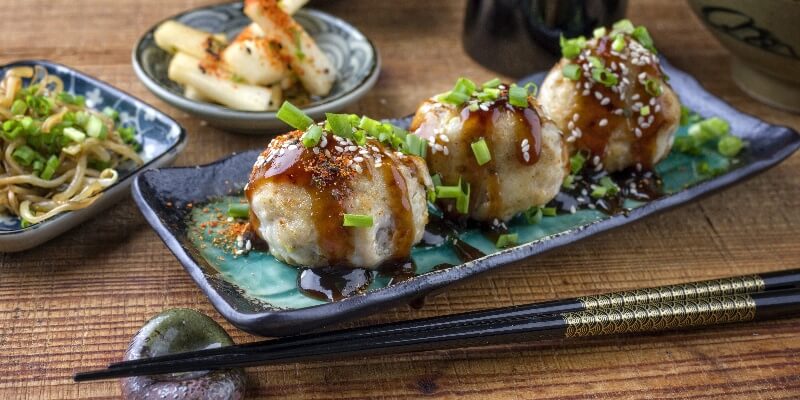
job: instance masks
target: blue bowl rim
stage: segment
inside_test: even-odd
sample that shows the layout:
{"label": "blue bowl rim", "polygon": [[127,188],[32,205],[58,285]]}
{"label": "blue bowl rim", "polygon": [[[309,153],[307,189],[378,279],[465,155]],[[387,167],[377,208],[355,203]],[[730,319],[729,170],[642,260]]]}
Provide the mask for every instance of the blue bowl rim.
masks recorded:
{"label": "blue bowl rim", "polygon": [[[216,118],[260,119],[277,120],[277,111],[248,111],[236,110],[217,104],[193,100],[169,90],[143,68],[142,53],[141,49],[145,41],[153,36],[154,31],[164,22],[177,19],[189,14],[205,10],[233,6],[242,9],[242,1],[236,1],[199,7],[184,11],[164,19],[155,24],[144,33],[135,44],[132,51],[132,64],[138,77],[146,87],[159,97],[174,103],[179,103],[184,110],[194,113],[211,114]],[[363,36],[369,45],[374,55],[371,60],[370,71],[355,85],[349,90],[335,96],[325,97],[319,101],[300,108],[308,113],[324,112],[329,103],[345,99],[370,82],[380,70],[381,58],[378,50],[370,38],[354,26],[343,19],[319,10],[307,8],[303,8],[297,12],[305,13],[317,18],[324,18],[335,22]]]}
{"label": "blue bowl rim", "polygon": [[[89,75],[75,68],[45,59],[26,59],[11,62],[0,66],[0,70],[21,66],[29,66],[40,65],[55,68],[62,68],[71,72],[79,76],[97,87],[101,87],[106,91],[113,93],[119,98],[138,103],[147,107],[162,117],[172,125],[177,126],[179,130],[178,140],[177,140],[163,152],[141,166],[132,171],[129,175],[111,185],[102,191],[105,192],[136,177],[142,172],[148,169],[148,167],[177,148],[187,139],[187,133],[184,127],[174,119],[165,113],[135,96],[115,87],[109,83]],[[40,223],[31,225],[27,227],[8,231],[0,231],[0,236],[10,236],[45,228],[52,222],[69,213],[61,213]]]}

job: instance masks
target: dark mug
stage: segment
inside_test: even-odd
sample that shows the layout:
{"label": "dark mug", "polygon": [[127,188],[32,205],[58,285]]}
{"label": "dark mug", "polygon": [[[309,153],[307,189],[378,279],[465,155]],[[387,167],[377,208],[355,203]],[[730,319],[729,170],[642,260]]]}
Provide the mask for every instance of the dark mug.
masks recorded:
{"label": "dark mug", "polygon": [[497,72],[514,77],[521,77],[542,69],[549,69],[560,57],[559,37],[562,33],[566,37],[591,36],[593,29],[600,26],[609,26],[624,16],[628,0],[468,0],[463,29],[463,45],[467,53],[480,64]]}

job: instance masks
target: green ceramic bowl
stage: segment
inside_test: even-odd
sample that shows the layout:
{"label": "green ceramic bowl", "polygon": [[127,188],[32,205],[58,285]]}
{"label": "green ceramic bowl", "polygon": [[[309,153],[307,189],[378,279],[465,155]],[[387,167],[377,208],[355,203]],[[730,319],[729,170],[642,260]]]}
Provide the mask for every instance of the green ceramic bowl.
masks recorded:
{"label": "green ceramic bowl", "polygon": [[692,9],[711,32],[735,56],[732,68],[733,78],[740,88],[759,101],[794,112],[800,112],[800,0],[688,0]]}

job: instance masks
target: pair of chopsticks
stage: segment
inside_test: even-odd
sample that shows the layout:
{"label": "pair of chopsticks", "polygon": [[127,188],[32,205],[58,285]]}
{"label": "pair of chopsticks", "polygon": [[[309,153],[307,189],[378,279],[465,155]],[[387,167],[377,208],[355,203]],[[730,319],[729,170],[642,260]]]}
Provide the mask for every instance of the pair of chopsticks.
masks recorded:
{"label": "pair of chopsticks", "polygon": [[434,350],[446,348],[475,346],[535,339],[554,339],[662,330],[782,317],[800,313],[800,268],[757,275],[741,276],[605,294],[392,323],[312,334],[306,334],[240,345],[113,363],[103,370],[78,373],[74,377],[75,382],[133,376],[222,369],[350,356]]}

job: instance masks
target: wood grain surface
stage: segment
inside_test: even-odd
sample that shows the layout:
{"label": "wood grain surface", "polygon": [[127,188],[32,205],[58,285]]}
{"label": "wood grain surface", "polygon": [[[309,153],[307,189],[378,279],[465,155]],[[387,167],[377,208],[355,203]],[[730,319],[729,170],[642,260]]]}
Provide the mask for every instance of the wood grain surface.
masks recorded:
{"label": "wood grain surface", "polygon": [[[249,398],[475,398],[528,398],[551,399],[615,398],[681,399],[686,398],[755,399],[800,399],[800,318],[700,330],[563,342],[506,345],[489,348],[253,368],[249,370]],[[72,373],[120,359],[132,335],[146,320],[167,307],[196,307],[221,322],[238,343],[257,340],[224,322],[137,211],[129,198],[102,215],[32,251],[0,255],[0,399],[117,398],[120,394],[118,381],[72,384]],[[800,154],[770,171],[722,193],[622,229],[515,265],[456,287],[432,299],[420,311],[402,306],[345,326],[399,320],[587,294],[795,267],[800,264]],[[172,14],[210,2],[181,0],[4,0],[0,9],[0,63],[29,58],[46,58],[76,67],[137,96],[174,116],[189,132],[188,146],[176,162],[180,165],[207,163],[233,152],[266,145],[267,139],[226,134],[157,100],[137,81],[130,63],[131,48],[139,36],[152,25]],[[459,75],[488,80],[495,74],[475,63],[463,51],[460,42],[464,0],[417,1],[327,0],[315,5],[350,21],[375,42],[383,58],[383,69],[376,87],[349,111],[383,118],[409,114],[426,95],[449,88]],[[630,1],[629,17],[648,26],[658,46],[674,65],[696,76],[707,89],[739,108],[766,120],[800,129],[800,117],[755,102],[738,89],[730,78],[730,58],[681,1]]]}

